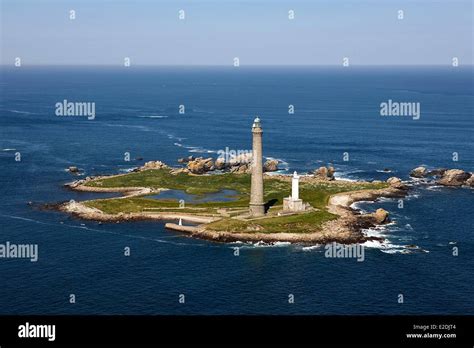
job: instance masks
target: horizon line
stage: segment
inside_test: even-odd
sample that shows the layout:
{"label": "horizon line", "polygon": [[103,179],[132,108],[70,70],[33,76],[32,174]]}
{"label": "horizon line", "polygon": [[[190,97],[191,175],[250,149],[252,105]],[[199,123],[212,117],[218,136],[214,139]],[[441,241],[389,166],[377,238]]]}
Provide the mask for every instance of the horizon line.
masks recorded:
{"label": "horizon line", "polygon": [[[295,68],[300,67],[339,67],[343,68],[358,67],[455,67],[451,64],[351,64],[347,67],[340,64],[249,64],[241,65],[237,67],[229,64],[153,64],[133,64],[127,67],[119,64],[23,64],[19,67],[17,67],[13,64],[0,64],[0,67],[10,67],[14,68],[31,67],[108,67],[127,68],[129,69],[135,67],[226,67],[234,69],[249,67],[291,67]],[[458,64],[457,68],[465,66],[466,67],[470,67],[474,66],[473,62],[468,64]]]}

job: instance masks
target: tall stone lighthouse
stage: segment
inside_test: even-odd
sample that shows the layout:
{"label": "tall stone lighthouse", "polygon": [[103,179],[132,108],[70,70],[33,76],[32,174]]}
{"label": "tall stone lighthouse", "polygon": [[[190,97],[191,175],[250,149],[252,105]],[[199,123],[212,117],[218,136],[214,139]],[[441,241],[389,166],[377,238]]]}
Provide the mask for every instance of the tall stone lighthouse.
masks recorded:
{"label": "tall stone lighthouse", "polygon": [[257,116],[254,121],[252,128],[253,142],[252,166],[251,177],[251,188],[249,212],[252,217],[264,216],[265,212],[264,201],[263,176],[262,153],[262,136],[263,132],[261,126],[260,120]]}

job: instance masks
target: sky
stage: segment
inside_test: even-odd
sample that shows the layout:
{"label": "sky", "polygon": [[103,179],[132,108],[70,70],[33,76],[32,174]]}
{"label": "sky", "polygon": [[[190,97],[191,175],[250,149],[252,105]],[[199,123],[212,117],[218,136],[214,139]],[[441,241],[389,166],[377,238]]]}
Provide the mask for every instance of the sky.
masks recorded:
{"label": "sky", "polygon": [[[13,65],[16,57],[20,57],[23,65],[123,65],[125,57],[129,57],[132,65],[232,65],[237,56],[241,65],[342,65],[343,58],[348,57],[351,65],[450,65],[453,57],[457,57],[460,65],[473,63],[473,0],[467,0],[222,0],[113,0],[1,0],[1,47],[0,64]],[[186,13],[184,21],[177,18],[181,9]],[[290,10],[294,10],[295,18],[291,21],[288,16]],[[70,10],[74,10],[77,18],[70,20]],[[404,19],[398,19],[399,10],[403,11]]]}

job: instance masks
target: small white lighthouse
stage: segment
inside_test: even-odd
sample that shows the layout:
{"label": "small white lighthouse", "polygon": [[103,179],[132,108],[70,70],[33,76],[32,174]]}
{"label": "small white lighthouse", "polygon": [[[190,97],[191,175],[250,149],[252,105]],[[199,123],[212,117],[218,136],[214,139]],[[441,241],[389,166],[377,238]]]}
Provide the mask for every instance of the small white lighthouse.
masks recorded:
{"label": "small white lighthouse", "polygon": [[299,176],[298,176],[296,171],[295,170],[292,179],[292,194],[291,196],[292,200],[298,200],[299,198]]}
{"label": "small white lighthouse", "polygon": [[306,209],[306,205],[303,203],[302,199],[299,199],[299,183],[300,175],[299,177],[296,171],[293,173],[292,180],[292,187],[291,196],[283,199],[283,211],[293,211],[291,212],[303,211]]}

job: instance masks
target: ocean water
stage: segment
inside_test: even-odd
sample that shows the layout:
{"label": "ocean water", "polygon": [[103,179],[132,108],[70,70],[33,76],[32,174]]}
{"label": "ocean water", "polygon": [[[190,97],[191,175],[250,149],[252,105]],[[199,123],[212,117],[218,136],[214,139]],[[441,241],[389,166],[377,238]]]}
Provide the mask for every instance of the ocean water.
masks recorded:
{"label": "ocean water", "polygon": [[[87,175],[121,173],[141,164],[136,157],[176,164],[176,158],[192,155],[215,156],[220,149],[250,150],[252,118],[260,115],[264,131],[264,156],[282,160],[282,173],[305,172],[326,164],[335,164],[339,178],[384,180],[394,175],[409,181],[408,172],[418,165],[474,170],[473,119],[474,93],[472,68],[417,67],[291,68],[181,68],[21,67],[1,69],[0,132],[0,243],[36,243],[39,247],[39,261],[0,259],[0,314],[474,314],[472,282],[474,278],[473,189],[427,186],[415,181],[402,210],[393,199],[355,205],[369,212],[381,206],[391,213],[394,223],[367,233],[386,237],[384,244],[369,243],[365,249],[365,260],[324,258],[324,249],[317,246],[219,244],[190,238],[164,229],[162,222],[144,222],[99,224],[39,208],[44,203],[91,199],[99,194],[70,192],[61,185],[76,178],[64,169],[75,164]],[[380,102],[393,101],[421,103],[421,119],[406,117],[380,117]],[[96,118],[55,116],[55,104],[64,100],[96,103]],[[124,247],[131,247],[131,257],[123,256]],[[295,105],[295,114],[287,114],[289,104]],[[130,152],[132,161],[124,162],[124,152]],[[288,294],[294,294],[296,303],[288,304]],[[76,295],[76,304],[69,304],[69,294]],[[185,294],[185,304],[178,303],[178,294]],[[185,115],[177,112],[180,104],[185,105]],[[404,295],[404,304],[397,303],[399,293]],[[233,256],[235,246],[241,247],[239,256]],[[15,152],[21,152],[21,162],[15,161]],[[453,246],[459,247],[459,256],[453,256]],[[458,162],[453,161],[453,152],[458,153]],[[349,155],[349,161],[343,161],[344,152]]]}

